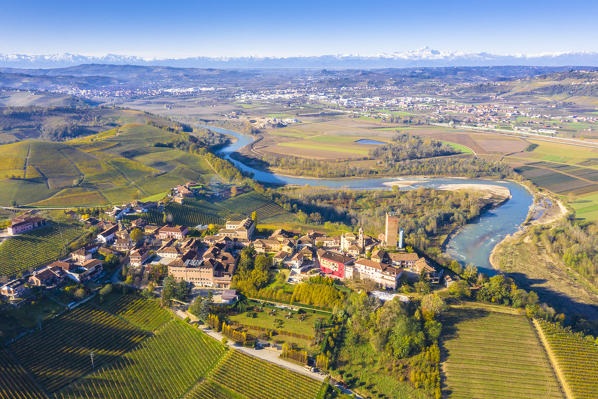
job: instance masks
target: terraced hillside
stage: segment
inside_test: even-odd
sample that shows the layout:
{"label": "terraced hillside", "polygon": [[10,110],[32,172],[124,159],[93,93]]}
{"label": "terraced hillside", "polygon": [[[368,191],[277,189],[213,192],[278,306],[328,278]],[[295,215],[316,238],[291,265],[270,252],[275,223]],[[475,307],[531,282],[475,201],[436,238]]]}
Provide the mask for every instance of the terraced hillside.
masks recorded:
{"label": "terraced hillside", "polygon": [[443,319],[444,328],[442,344],[443,352],[443,360],[442,369],[445,380],[443,390],[445,395],[452,398],[503,398],[507,399],[520,398],[563,398],[563,394],[547,356],[533,328],[527,318],[523,316],[468,309],[451,309]]}

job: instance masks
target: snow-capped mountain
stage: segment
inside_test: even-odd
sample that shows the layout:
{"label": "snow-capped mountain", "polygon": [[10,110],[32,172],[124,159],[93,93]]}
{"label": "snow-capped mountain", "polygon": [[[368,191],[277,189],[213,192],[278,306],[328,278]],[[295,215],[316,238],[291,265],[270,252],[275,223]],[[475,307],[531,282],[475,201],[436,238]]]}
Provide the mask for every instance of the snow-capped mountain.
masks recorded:
{"label": "snow-capped mountain", "polygon": [[467,66],[497,66],[510,65],[533,66],[598,66],[598,52],[578,52],[531,55],[520,54],[500,55],[483,52],[479,53],[445,52],[426,47],[421,49],[373,56],[347,55],[299,56],[289,57],[228,57],[148,58],[110,54],[103,56],[89,56],[68,53],[48,55],[0,54],[0,67],[25,68],[50,68],[67,67],[82,64],[149,65],[180,67],[219,68],[383,68]]}

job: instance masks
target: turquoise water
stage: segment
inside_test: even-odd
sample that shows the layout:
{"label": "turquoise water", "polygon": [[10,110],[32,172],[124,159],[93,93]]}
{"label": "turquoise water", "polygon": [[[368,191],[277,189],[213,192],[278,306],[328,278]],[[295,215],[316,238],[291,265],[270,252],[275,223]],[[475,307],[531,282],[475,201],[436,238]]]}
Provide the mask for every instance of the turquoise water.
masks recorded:
{"label": "turquoise water", "polygon": [[474,263],[481,271],[491,275],[495,273],[490,264],[489,259],[490,254],[494,247],[508,235],[515,233],[526,219],[529,209],[533,202],[533,198],[526,188],[514,182],[502,181],[491,181],[480,179],[452,178],[394,178],[390,177],[376,178],[330,179],[320,179],[284,176],[254,169],[240,162],[230,158],[230,154],[251,143],[254,139],[247,135],[225,129],[210,127],[214,131],[233,136],[237,138],[236,142],[222,149],[218,152],[241,170],[252,174],[255,180],[265,183],[288,185],[299,185],[322,186],[333,188],[360,189],[391,189],[383,183],[405,180],[415,183],[408,187],[401,188],[401,190],[409,190],[419,187],[436,188],[442,185],[454,183],[473,184],[491,184],[505,187],[510,190],[511,198],[500,206],[486,212],[473,222],[468,224],[450,239],[446,247],[446,252],[455,259],[464,264]]}
{"label": "turquoise water", "polygon": [[355,143],[362,144],[374,144],[379,145],[386,144],[385,142],[369,139],[358,139],[360,140],[356,140]]}

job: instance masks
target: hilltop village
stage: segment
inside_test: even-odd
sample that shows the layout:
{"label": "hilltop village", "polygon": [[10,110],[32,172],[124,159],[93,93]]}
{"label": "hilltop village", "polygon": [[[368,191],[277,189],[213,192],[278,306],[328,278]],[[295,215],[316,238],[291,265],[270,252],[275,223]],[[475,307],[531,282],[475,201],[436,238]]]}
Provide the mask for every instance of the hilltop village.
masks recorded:
{"label": "hilltop village", "polygon": [[[66,256],[2,285],[0,293],[16,305],[26,299],[31,287],[54,288],[68,281],[82,283],[92,280],[118,281],[115,277],[107,276],[104,267],[106,262],[122,264],[125,276],[146,276],[154,274],[173,277],[177,281],[183,281],[193,288],[230,290],[241,252],[244,248],[251,247],[256,253],[271,256],[273,269],[289,269],[287,283],[294,284],[319,275],[344,280],[369,280],[382,290],[396,290],[403,279],[414,281],[423,276],[431,283],[439,283],[442,276],[425,258],[404,249],[402,235],[399,231],[399,217],[393,214],[386,214],[386,231],[377,237],[367,236],[361,227],[357,234],[347,232],[335,237],[314,231],[304,233],[277,229],[267,236],[258,232],[255,220],[250,217],[240,220],[229,220],[220,228],[205,226],[160,225],[150,224],[143,217],[124,219],[125,215],[143,214],[150,209],[158,209],[162,206],[155,202],[135,202],[105,211],[106,221],[86,216],[82,221],[100,231],[90,242]],[[34,215],[25,215],[15,218],[6,231],[12,236],[28,232],[45,225],[46,220]],[[178,201],[186,195],[185,186],[174,188],[173,201]],[[71,217],[80,217],[74,212],[70,211]],[[447,282],[453,280],[447,275]]]}

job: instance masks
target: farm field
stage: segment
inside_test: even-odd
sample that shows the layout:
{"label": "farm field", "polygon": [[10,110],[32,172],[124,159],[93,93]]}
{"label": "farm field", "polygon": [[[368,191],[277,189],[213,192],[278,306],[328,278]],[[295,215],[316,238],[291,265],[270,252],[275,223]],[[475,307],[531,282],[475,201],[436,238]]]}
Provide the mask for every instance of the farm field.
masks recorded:
{"label": "farm field", "polygon": [[532,151],[514,154],[505,158],[506,161],[514,166],[516,170],[539,187],[549,190],[557,194],[576,211],[576,216],[582,219],[593,221],[598,220],[598,149],[575,146],[564,144],[527,140],[536,146]]}
{"label": "farm field", "polygon": [[32,140],[0,146],[0,195],[0,205],[10,205],[16,201],[19,205],[48,206],[99,206],[148,197],[164,192],[173,186],[191,180],[208,182],[214,174],[212,170],[202,157],[174,148],[155,146],[156,143],[170,142],[176,138],[172,133],[149,125],[131,124],[100,133],[63,142],[52,142]]}
{"label": "farm field", "polygon": [[154,331],[169,321],[172,317],[169,311],[161,307],[159,303],[155,300],[146,299],[135,295],[121,295],[113,293],[102,305],[107,311],[116,315],[122,318],[141,329],[148,331]]}
{"label": "farm field", "polygon": [[24,368],[17,363],[5,349],[0,348],[0,399],[37,399],[48,398],[36,385],[34,381],[29,376]]}
{"label": "farm field", "polygon": [[10,349],[25,368],[29,370],[40,385],[48,392],[55,392],[92,371],[91,354],[94,353],[94,364],[96,368],[115,359],[136,346],[148,335],[119,318],[106,312],[87,305],[83,305],[70,312],[64,314],[45,323],[40,330],[25,336],[9,345]]}
{"label": "farm field", "polygon": [[596,382],[598,379],[598,347],[595,342],[586,340],[581,336],[552,323],[541,320],[536,320],[540,328],[541,328],[562,373],[571,392],[575,398],[594,398],[598,397],[598,385]]}
{"label": "farm field", "polygon": [[104,367],[73,384],[57,394],[55,398],[105,398],[109,397],[128,398],[162,398],[167,399],[180,397],[188,390],[218,362],[224,352],[222,345],[199,331],[191,327],[181,320],[176,319],[170,321],[156,332],[154,337],[147,340],[136,349],[126,354],[111,365]]}
{"label": "farm field", "polygon": [[25,234],[9,238],[0,243],[0,275],[13,276],[25,271],[31,270],[57,259],[66,254],[66,248],[68,244],[83,235],[86,231],[83,227],[77,224],[69,224],[58,222],[51,222],[48,226],[43,227]]}
{"label": "farm field", "polygon": [[442,342],[443,358],[442,368],[445,379],[444,391],[446,395],[452,398],[491,397],[494,398],[527,398],[531,397],[554,398],[563,398],[563,394],[547,356],[530,322],[523,316],[472,309],[451,309],[443,318],[443,338]]}
{"label": "farm field", "polygon": [[219,364],[210,377],[211,381],[216,381],[246,398],[281,399],[293,398],[300,399],[316,398],[322,386],[322,383],[305,376],[252,357],[241,352],[233,350]]}

